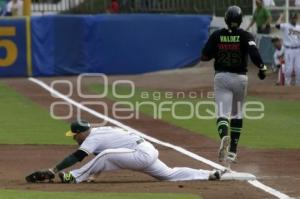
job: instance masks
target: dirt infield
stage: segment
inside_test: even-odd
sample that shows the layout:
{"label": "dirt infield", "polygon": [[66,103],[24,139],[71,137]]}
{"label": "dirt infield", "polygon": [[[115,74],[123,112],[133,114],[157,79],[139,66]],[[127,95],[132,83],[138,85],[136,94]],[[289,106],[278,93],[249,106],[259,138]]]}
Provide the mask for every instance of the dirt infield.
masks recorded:
{"label": "dirt infield", "polygon": [[[243,199],[264,198],[275,198],[245,182],[213,182],[201,181],[173,183],[165,182],[159,182],[152,178],[140,173],[129,171],[123,171],[111,173],[105,173],[98,178],[96,184],[64,185],[57,183],[26,184],[24,180],[24,176],[35,169],[42,168],[48,168],[74,150],[77,146],[66,146],[0,145],[1,156],[0,163],[0,187],[7,188],[33,190],[66,191],[116,192],[174,192],[200,194],[204,199],[219,198],[239,198]],[[241,148],[239,155],[239,163],[233,166],[234,170],[250,172],[257,176],[259,181],[293,197],[300,197],[300,173],[299,169],[300,161],[300,150],[257,150]],[[172,143],[216,162],[218,143],[206,137],[192,133],[184,129],[176,127],[164,122],[142,115],[141,119],[124,120],[122,122],[160,140]],[[212,82],[212,73],[210,69],[204,68],[196,72],[191,69],[170,73],[166,72],[137,76],[110,77],[110,81],[118,79],[129,79],[134,81],[137,86],[147,88],[169,90],[211,90]],[[299,88],[290,88],[286,89],[273,86],[274,77],[262,83],[254,79],[254,74],[251,74],[249,92],[258,95],[295,100],[300,100]],[[1,81],[29,98],[36,103],[48,108],[54,100],[45,90],[25,79],[6,79]],[[165,147],[157,146],[160,152],[161,159],[171,166],[188,166],[197,168],[212,169],[208,166],[185,156]],[[43,78],[42,80],[48,84],[58,78]],[[84,112],[84,117],[89,120],[96,120],[96,118]],[[59,91],[66,92],[66,87],[58,86]],[[75,94],[72,98],[77,101],[83,100]],[[57,79],[67,79],[74,83],[75,77]],[[105,100],[110,106],[112,101]],[[102,110],[97,109],[100,113]]]}

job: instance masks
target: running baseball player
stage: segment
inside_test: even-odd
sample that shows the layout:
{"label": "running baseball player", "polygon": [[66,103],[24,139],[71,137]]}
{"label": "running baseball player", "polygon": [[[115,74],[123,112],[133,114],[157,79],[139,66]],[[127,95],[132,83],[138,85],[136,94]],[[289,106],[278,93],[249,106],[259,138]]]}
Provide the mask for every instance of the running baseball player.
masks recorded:
{"label": "running baseball player", "polygon": [[[27,182],[37,182],[47,180],[47,179],[52,180],[57,172],[62,183],[78,183],[91,180],[89,178],[106,171],[111,171],[123,169],[128,169],[142,172],[150,175],[159,180],[168,181],[204,180],[219,180],[224,172],[219,170],[210,171],[208,170],[195,169],[184,167],[180,167],[170,168],[158,158],[159,154],[158,150],[149,142],[133,133],[117,127],[108,126],[93,128],[91,128],[89,123],[85,121],[76,121],[71,124],[71,131],[66,132],[66,136],[73,136],[73,139],[80,145],[79,149],[67,157],[53,168],[43,171],[37,171],[26,177]],[[60,171],[73,165],[76,163],[81,161],[90,154],[94,154],[96,156],[92,160],[82,167],[78,169],[65,173]]]}
{"label": "running baseball player", "polygon": [[274,68],[273,66],[275,73],[276,71],[278,72],[278,76],[277,80],[276,85],[284,85],[284,72],[283,74],[284,68],[284,47],[283,47],[281,38],[277,37],[275,37],[271,39],[273,46],[275,50],[273,58],[274,66]]}
{"label": "running baseball player", "polygon": [[[264,64],[256,46],[255,40],[250,33],[239,28],[242,21],[242,11],[240,7],[236,6],[230,6],[225,13],[225,21],[228,27],[215,31],[209,38],[202,52],[201,60],[205,62],[215,58],[214,65],[215,71],[214,84],[215,98],[218,110],[217,127],[221,142],[218,157],[220,162],[224,161],[230,163],[236,161],[237,155],[237,147],[242,129],[243,125],[243,104],[246,96],[248,80],[247,75],[247,57],[249,53],[252,62],[259,68],[258,76],[261,80],[265,78],[267,68]],[[230,137],[228,133],[230,127]]]}
{"label": "running baseball player", "polygon": [[297,13],[293,13],[290,15],[290,19],[289,23],[281,23],[283,18],[283,14],[281,14],[276,23],[276,28],[280,30],[282,30],[281,31],[283,35],[283,41],[285,52],[284,58],[285,60],[285,66],[284,73],[285,81],[285,85],[290,86],[292,81],[292,76],[293,70],[295,73],[296,81],[296,85],[300,86],[300,32],[300,26],[296,24],[298,19]]}

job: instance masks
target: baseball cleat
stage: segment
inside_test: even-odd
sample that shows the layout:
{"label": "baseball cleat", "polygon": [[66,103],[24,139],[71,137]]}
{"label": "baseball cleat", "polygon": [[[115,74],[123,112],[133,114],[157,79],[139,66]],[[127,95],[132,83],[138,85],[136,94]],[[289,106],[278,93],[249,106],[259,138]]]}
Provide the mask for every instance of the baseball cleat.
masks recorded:
{"label": "baseball cleat", "polygon": [[221,171],[223,170],[213,170],[210,174],[208,180],[213,180],[211,181],[220,180],[222,175],[227,172],[227,170]]}
{"label": "baseball cleat", "polygon": [[230,144],[230,137],[228,136],[224,136],[221,141],[221,142],[218,154],[219,161],[222,162],[224,160],[228,153],[228,149]]}
{"label": "baseball cleat", "polygon": [[58,175],[62,183],[76,183],[76,179],[75,178],[70,172],[66,173],[64,172],[60,172]]}
{"label": "baseball cleat", "polygon": [[237,154],[233,152],[228,152],[226,158],[225,157],[226,161],[226,162],[237,163]]}

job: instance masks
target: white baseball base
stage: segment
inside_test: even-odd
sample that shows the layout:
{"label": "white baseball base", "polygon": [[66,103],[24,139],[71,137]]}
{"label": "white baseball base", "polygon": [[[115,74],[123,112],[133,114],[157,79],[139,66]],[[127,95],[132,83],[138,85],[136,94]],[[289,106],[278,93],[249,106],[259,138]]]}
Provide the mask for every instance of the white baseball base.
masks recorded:
{"label": "white baseball base", "polygon": [[256,180],[256,176],[255,176],[252,174],[248,173],[238,172],[229,171],[227,172],[222,175],[220,180],[236,180],[241,181]]}

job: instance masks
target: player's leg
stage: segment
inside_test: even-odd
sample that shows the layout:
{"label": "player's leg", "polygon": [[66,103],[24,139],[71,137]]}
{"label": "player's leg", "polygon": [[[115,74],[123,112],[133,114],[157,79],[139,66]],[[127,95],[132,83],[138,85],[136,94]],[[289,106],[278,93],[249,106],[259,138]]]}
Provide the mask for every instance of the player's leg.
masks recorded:
{"label": "player's leg", "polygon": [[293,51],[295,50],[291,49],[286,49],[285,54],[285,62],[284,73],[285,81],[285,85],[289,86],[291,85],[292,77],[293,68],[294,62],[294,56]]}
{"label": "player's leg", "polygon": [[161,160],[157,159],[153,164],[143,170],[143,172],[148,174],[156,178],[157,179],[167,181],[176,181],[197,180],[208,180],[211,173],[212,175],[213,171],[211,171],[198,169],[194,169],[186,167],[179,167],[171,168],[161,161]]}
{"label": "player's leg", "polygon": [[299,86],[300,86],[300,49],[296,50],[295,51],[297,55],[295,57],[295,73],[296,85]]}
{"label": "player's leg", "polygon": [[227,159],[231,161],[235,161],[236,160],[237,148],[241,133],[243,125],[243,107],[247,92],[247,89],[248,79],[246,75],[238,75],[234,78],[236,79],[236,83],[233,87],[234,95],[233,94],[232,109],[232,115],[230,123],[230,134],[231,140],[229,150],[230,154],[229,152]]}
{"label": "player's leg", "polygon": [[281,64],[278,71],[278,82],[277,80],[278,84],[279,85],[284,85],[284,64]]}
{"label": "player's leg", "polygon": [[106,150],[99,154],[93,159],[82,167],[78,169],[74,170],[70,172],[75,179],[77,184],[88,179],[90,175],[96,174],[105,171],[110,171],[123,169],[140,170],[152,164],[158,157],[158,153],[156,149],[150,144],[152,148],[148,147],[145,143],[146,146],[144,147],[147,151],[140,150],[139,148],[132,150],[134,149],[119,148],[121,149],[110,149]]}
{"label": "player's leg", "polygon": [[[108,149],[110,150],[106,150],[99,154],[86,164],[80,168],[72,171],[70,172],[75,179],[77,184],[83,181],[86,181],[91,175],[99,173],[103,171],[108,171],[117,170],[121,169],[124,164],[130,164],[134,157],[133,153],[134,154],[135,150],[129,149]],[[131,167],[135,166],[137,165],[131,165],[133,166]]]}
{"label": "player's leg", "polygon": [[227,81],[229,80],[226,73],[219,73],[215,76],[214,83],[215,100],[216,102],[218,115],[217,116],[217,127],[220,138],[222,139],[223,137],[228,135],[229,119],[231,113],[232,105],[232,100],[233,94],[231,90],[227,87]]}
{"label": "player's leg", "polygon": [[214,84],[215,98],[218,112],[217,119],[217,129],[221,140],[218,157],[219,161],[223,161],[225,156],[228,151],[228,147],[230,142],[230,139],[228,135],[229,125],[229,119],[232,109],[232,100],[233,94],[228,85],[228,83],[230,80],[230,74],[228,73],[217,73],[214,80]]}

